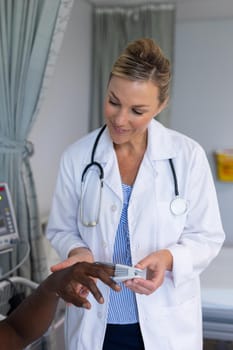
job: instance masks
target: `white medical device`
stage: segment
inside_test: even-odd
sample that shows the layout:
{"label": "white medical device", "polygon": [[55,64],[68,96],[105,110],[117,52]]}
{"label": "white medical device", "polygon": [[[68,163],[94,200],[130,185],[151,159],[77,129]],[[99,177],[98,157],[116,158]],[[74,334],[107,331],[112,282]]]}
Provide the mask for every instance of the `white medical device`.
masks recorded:
{"label": "white medical device", "polygon": [[141,270],[143,269],[135,268],[135,267],[122,264],[118,264],[102,262],[95,262],[96,265],[105,265],[110,267],[113,268],[114,272],[113,277],[114,281],[118,282],[122,282],[131,279],[138,278],[142,278],[146,279],[147,269]]}
{"label": "white medical device", "polygon": [[16,223],[15,214],[9,189],[7,183],[1,183],[0,181],[0,251],[6,249],[10,247],[18,241],[19,237]]}
{"label": "white medical device", "polygon": [[125,281],[129,279],[139,278],[143,278],[146,279],[146,269],[144,270],[130,266],[119,264],[115,264],[115,268],[114,275],[113,279],[117,282],[121,282]]}

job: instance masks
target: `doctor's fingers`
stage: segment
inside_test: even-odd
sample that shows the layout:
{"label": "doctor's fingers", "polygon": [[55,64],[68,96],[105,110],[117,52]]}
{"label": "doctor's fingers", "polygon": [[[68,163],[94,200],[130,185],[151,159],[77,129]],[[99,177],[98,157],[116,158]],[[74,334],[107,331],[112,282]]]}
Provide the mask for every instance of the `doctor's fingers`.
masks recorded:
{"label": "doctor's fingers", "polygon": [[153,293],[157,288],[153,281],[149,280],[139,279],[133,279],[125,282],[125,285],[131,290],[136,293],[140,294],[149,295]]}
{"label": "doctor's fingers", "polygon": [[93,256],[89,249],[84,248],[82,249],[80,248],[81,253],[74,253],[77,252],[78,252],[79,248],[75,250],[73,250],[73,255],[71,255],[66,259],[65,260],[50,267],[50,270],[53,272],[61,270],[80,262],[84,263],[85,262],[93,263]]}
{"label": "doctor's fingers", "polygon": [[61,270],[73,265],[76,263],[77,263],[77,257],[73,256],[71,257],[70,257],[65,260],[50,267],[51,272],[53,272]]}
{"label": "doctor's fingers", "polygon": [[149,268],[147,269],[157,270],[161,270],[159,269],[166,270],[172,270],[173,261],[173,257],[171,253],[168,249],[162,249],[157,251],[153,252],[144,258],[140,261],[139,260],[138,264],[135,266],[142,269]]}
{"label": "doctor's fingers", "polygon": [[153,268],[157,266],[160,262],[159,258],[159,254],[157,252],[153,252],[138,262],[135,266],[136,267],[142,269],[149,268]]}

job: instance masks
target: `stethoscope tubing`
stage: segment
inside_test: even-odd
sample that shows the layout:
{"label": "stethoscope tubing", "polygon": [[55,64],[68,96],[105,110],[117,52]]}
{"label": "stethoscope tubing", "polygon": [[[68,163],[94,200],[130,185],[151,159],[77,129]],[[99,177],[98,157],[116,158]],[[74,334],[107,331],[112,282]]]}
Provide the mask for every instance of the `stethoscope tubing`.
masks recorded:
{"label": "stethoscope tubing", "polygon": [[[176,172],[174,166],[173,161],[170,157],[169,159],[169,163],[172,173],[174,185],[174,192],[175,198],[171,200],[170,207],[171,212],[175,215],[181,215],[185,213],[187,209],[187,205],[185,199],[181,198],[179,194],[178,182],[177,179]],[[99,177],[101,184],[101,188],[103,185],[104,175],[104,171],[102,166],[99,162],[95,161],[95,155],[96,151],[100,138],[102,135],[106,127],[106,123],[100,130],[96,138],[92,149],[91,156],[91,163],[87,164],[82,173],[81,180],[82,187],[83,187],[85,176],[90,168],[94,166],[98,168],[99,170]],[[92,224],[94,223],[82,223],[86,226],[96,226]]]}
{"label": "stethoscope tubing", "polygon": [[170,157],[169,162],[173,176],[174,186],[174,190],[175,196],[179,196],[178,183],[176,173],[175,171],[173,162],[171,158]]}
{"label": "stethoscope tubing", "polygon": [[104,178],[104,171],[102,165],[94,160],[95,154],[99,140],[106,127],[106,123],[101,129],[98,134],[96,138],[92,149],[91,158],[91,162],[88,164],[87,164],[82,173],[81,180],[82,184],[84,181],[84,179],[87,172],[92,166],[96,166],[99,170],[101,183]]}

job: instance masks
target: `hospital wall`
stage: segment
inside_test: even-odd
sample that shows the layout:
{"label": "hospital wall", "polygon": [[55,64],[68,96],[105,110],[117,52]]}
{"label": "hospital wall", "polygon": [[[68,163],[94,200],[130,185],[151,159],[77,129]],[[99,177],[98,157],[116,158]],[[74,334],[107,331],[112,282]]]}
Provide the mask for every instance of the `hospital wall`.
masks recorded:
{"label": "hospital wall", "polygon": [[224,183],[217,180],[216,173],[216,168],[213,153],[216,149],[227,148],[233,148],[233,46],[232,42],[233,26],[233,19],[226,19],[222,20],[214,19],[213,20],[191,21],[182,21],[177,23],[175,53],[174,88],[173,90],[171,123],[171,127],[186,134],[195,139],[203,146],[207,154],[211,167],[216,187],[223,224],[227,237],[225,244],[233,244],[233,183]]}
{"label": "hospital wall", "polygon": [[38,196],[39,208],[42,220],[46,220],[50,209],[60,158],[62,153],[66,147],[87,132],[88,126],[88,113],[90,101],[89,91],[90,83],[90,55],[91,21],[90,6],[83,1],[74,0],[74,3],[63,41],[61,49],[56,65],[54,75],[49,85],[48,93],[43,103],[39,114],[31,132],[29,139],[34,143],[35,151],[31,161]]}
{"label": "hospital wall", "polygon": [[[233,46],[232,42],[233,24],[233,19],[215,19],[177,20],[176,30],[174,62],[173,92],[171,100],[171,127],[192,137],[202,144],[207,153],[213,173],[224,227],[227,235],[226,244],[233,244],[233,221],[232,217],[233,191],[233,183],[222,183],[216,180],[213,153],[216,149],[233,147],[233,86]],[[91,15],[90,6],[83,1],[75,1],[65,35],[53,78],[51,81],[47,97],[43,104],[30,136],[30,140],[35,144],[35,153],[31,160],[38,196],[40,214],[42,218],[47,216],[49,212],[61,154],[66,147],[87,132],[89,108],[91,102],[90,89],[91,79],[90,75],[91,53]]]}

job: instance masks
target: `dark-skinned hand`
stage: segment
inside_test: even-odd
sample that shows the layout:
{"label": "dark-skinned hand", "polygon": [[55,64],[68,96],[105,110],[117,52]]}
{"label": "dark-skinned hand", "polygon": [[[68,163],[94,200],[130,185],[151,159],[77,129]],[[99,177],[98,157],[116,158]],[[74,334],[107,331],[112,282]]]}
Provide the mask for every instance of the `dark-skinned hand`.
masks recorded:
{"label": "dark-skinned hand", "polygon": [[54,292],[58,295],[65,301],[79,307],[83,307],[87,309],[91,309],[91,305],[87,298],[89,291],[92,293],[96,300],[100,303],[104,303],[104,299],[101,293],[96,284],[96,279],[99,279],[106,284],[111,288],[116,291],[120,291],[120,286],[110,277],[114,275],[114,268],[110,266],[104,264],[98,263],[98,264],[86,262],[77,262],[77,263],[55,272],[51,274],[49,278],[46,282],[47,285],[46,288]]}

